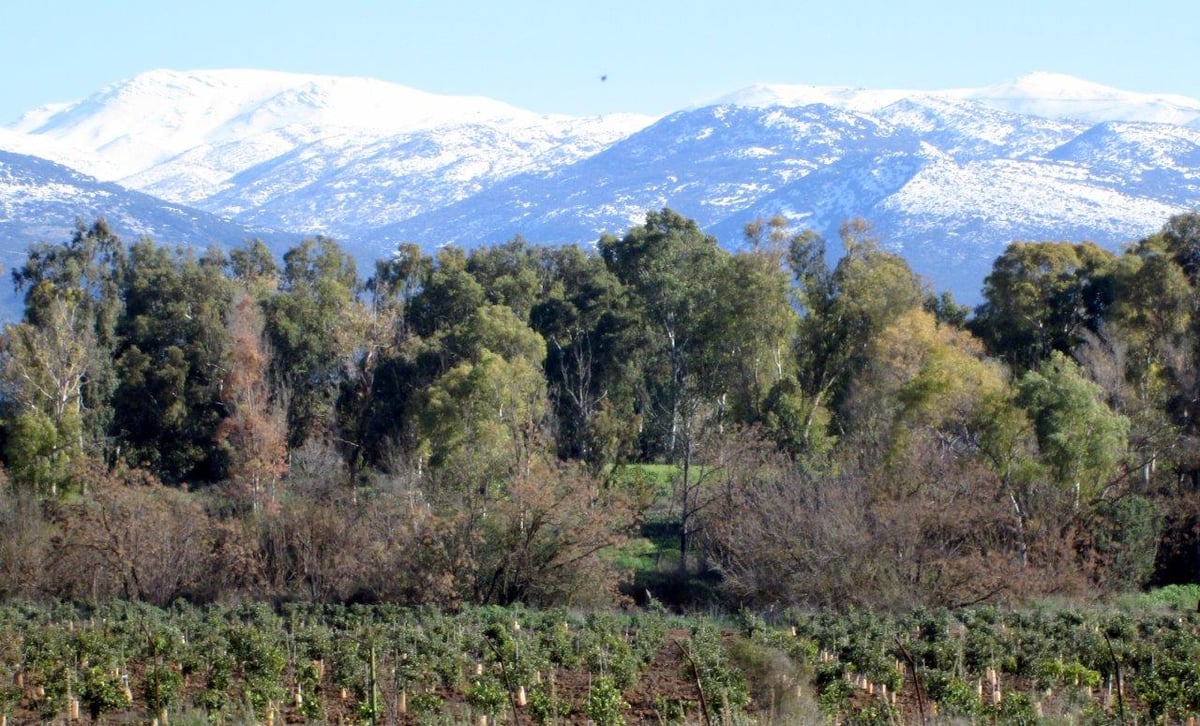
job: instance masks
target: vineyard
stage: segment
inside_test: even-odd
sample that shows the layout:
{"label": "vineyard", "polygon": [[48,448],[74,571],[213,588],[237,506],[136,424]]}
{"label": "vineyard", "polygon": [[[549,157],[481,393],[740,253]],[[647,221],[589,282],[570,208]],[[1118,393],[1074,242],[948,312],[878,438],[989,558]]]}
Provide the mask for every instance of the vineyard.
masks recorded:
{"label": "vineyard", "polygon": [[746,611],[733,618],[671,616],[661,609],[589,614],[509,608],[477,608],[453,614],[385,606],[180,607],[164,610],[125,601],[93,607],[8,606],[0,610],[0,721],[15,723],[55,720],[132,723],[595,723],[1035,723],[1049,718],[1061,723],[1182,723],[1200,712],[1200,620],[1193,607],[1135,606],[1083,609],[1046,606],[1015,611],[987,607],[920,611],[898,616],[862,610],[844,614],[790,612],[769,620]]}

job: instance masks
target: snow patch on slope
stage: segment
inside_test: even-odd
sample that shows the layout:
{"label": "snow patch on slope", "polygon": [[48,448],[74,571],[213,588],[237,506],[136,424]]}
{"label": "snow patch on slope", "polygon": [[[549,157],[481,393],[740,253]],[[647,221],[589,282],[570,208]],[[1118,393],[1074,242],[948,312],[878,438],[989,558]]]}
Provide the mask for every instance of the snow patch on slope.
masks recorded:
{"label": "snow patch on slope", "polygon": [[1011,240],[1025,238],[1037,230],[1054,229],[1069,221],[1070,226],[1094,230],[1092,234],[1103,237],[1129,235],[1132,227],[1148,232],[1159,227],[1177,208],[1153,199],[1141,198],[1097,184],[1086,168],[1064,164],[1013,160],[988,160],[958,164],[949,160],[940,160],[925,167],[880,206],[881,211],[917,220],[911,231],[921,230],[920,220],[927,220],[929,233],[952,226],[977,226],[985,223],[996,235]]}

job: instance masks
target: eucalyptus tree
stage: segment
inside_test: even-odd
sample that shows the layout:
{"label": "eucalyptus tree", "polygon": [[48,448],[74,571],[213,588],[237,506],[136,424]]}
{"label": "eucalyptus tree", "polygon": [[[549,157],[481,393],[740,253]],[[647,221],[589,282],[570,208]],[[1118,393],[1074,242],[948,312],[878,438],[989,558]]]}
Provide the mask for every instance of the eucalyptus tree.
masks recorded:
{"label": "eucalyptus tree", "polygon": [[473,250],[467,260],[466,269],[482,286],[489,302],[509,306],[520,320],[528,322],[531,309],[541,294],[544,282],[539,251],[519,236],[503,244]]}
{"label": "eucalyptus tree", "polygon": [[851,382],[865,364],[873,338],[907,312],[920,308],[925,298],[920,279],[900,256],[882,250],[866,222],[854,219],[842,226],[841,235],[845,254],[831,269],[826,259],[824,239],[809,231],[792,237],[787,259],[796,281],[795,297],[800,314],[794,346],[796,373],[794,382],[783,378],[769,397],[767,416],[777,438],[799,452],[828,450],[828,436],[847,428],[838,418]]}
{"label": "eucalyptus tree", "polygon": [[726,382],[722,407],[733,421],[745,424],[760,423],[764,417],[764,405],[768,392],[783,378],[794,374],[795,362],[790,353],[799,318],[790,303],[789,279],[778,254],[760,248],[731,255],[723,260],[714,281],[714,299],[707,318],[715,359],[713,373]]}
{"label": "eucalyptus tree", "polygon": [[1121,462],[1127,447],[1130,422],[1126,417],[1110,409],[1104,402],[1104,393],[1097,384],[1088,380],[1078,365],[1061,353],[1056,352],[1036,370],[1028,372],[1018,380],[1018,401],[1030,414],[1044,461],[1049,465],[1056,481],[1073,492],[1074,506],[1079,507],[1085,499],[1099,495]]}
{"label": "eucalyptus tree", "polygon": [[79,220],[72,238],[63,244],[39,243],[30,247],[25,263],[11,273],[17,290],[24,291],[24,313],[21,322],[6,327],[0,346],[0,368],[6,436],[6,456],[15,481],[44,494],[57,494],[73,480],[71,469],[84,456],[104,456],[108,449],[108,425],[111,418],[110,400],[116,381],[113,360],[117,320],[123,307],[121,292],[126,247],[101,218],[89,227]]}
{"label": "eucalyptus tree", "polygon": [[599,241],[600,256],[625,289],[643,337],[642,350],[630,353],[641,357],[643,394],[641,404],[645,425],[642,444],[647,455],[687,463],[699,416],[720,382],[707,374],[713,364],[713,345],[707,315],[713,307],[718,269],[726,253],[720,249],[715,238],[702,232],[696,222],[666,209],[648,213],[644,224],[631,229],[621,239],[608,235]]}
{"label": "eucalyptus tree", "polygon": [[271,376],[287,400],[288,438],[290,446],[294,448],[313,438],[328,436],[334,429],[334,405],[345,363],[360,347],[364,312],[358,296],[361,286],[354,261],[334,240],[320,236],[302,242],[285,253],[279,291],[268,298],[266,305],[266,331],[275,355]]}
{"label": "eucalyptus tree", "polygon": [[229,346],[228,321],[233,288],[223,272],[224,254],[213,249],[198,258],[190,250],[162,247],[147,239],[130,247],[122,292],[125,304],[117,326],[119,344],[115,351],[118,384],[114,392],[112,434],[120,449],[120,457],[132,465],[146,467],[168,482],[211,482],[225,477],[226,457],[217,442],[217,430],[227,413],[219,395],[225,377]]}
{"label": "eucalyptus tree", "polygon": [[1069,353],[1080,341],[1085,331],[1095,332],[1113,298],[1112,271],[1116,256],[1091,243],[1043,242],[1015,242],[996,261],[984,284],[984,303],[977,308],[972,328],[992,353],[1008,362],[1018,373],[1037,368],[1054,351]]}
{"label": "eucalyptus tree", "polygon": [[551,405],[555,415],[558,452],[562,458],[586,460],[597,469],[619,457],[637,437],[637,417],[634,412],[634,395],[637,375],[634,332],[635,324],[630,311],[630,301],[617,277],[609,271],[600,257],[573,245],[542,251],[541,266],[548,282],[530,313],[530,326],[544,338],[547,350],[545,372]]}
{"label": "eucalyptus tree", "polygon": [[38,324],[24,322],[7,326],[0,338],[0,388],[4,402],[5,454],[12,480],[38,494],[54,496],[71,484],[73,469],[86,451],[84,437],[85,389],[96,354],[95,331],[76,297],[64,296],[49,300],[40,312]]}

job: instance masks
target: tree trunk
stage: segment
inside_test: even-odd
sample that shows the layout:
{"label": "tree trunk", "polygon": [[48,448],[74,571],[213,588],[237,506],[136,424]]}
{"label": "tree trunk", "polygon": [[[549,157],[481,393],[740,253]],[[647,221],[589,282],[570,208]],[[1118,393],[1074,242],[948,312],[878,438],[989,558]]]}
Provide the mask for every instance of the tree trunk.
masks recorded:
{"label": "tree trunk", "polygon": [[684,452],[681,488],[681,496],[678,573],[681,579],[681,585],[686,585],[688,571],[687,556],[691,536],[689,531],[692,505],[691,498],[691,461],[692,449],[690,440],[684,444]]}
{"label": "tree trunk", "polygon": [[1016,518],[1018,537],[1018,549],[1021,565],[1021,569],[1025,569],[1027,565],[1028,553],[1027,537],[1024,512],[1022,510],[1014,493],[1010,489],[1009,494],[1009,498],[1015,512]]}

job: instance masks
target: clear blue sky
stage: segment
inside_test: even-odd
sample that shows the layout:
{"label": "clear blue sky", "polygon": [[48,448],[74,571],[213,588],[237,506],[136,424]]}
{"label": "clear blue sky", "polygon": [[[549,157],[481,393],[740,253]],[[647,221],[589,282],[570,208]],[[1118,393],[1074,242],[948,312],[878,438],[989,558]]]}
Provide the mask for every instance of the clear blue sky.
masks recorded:
{"label": "clear blue sky", "polygon": [[550,0],[379,0],[0,0],[0,123],[8,123],[23,111],[46,103],[80,99],[107,84],[153,69],[253,68],[374,77],[437,93],[484,95],[537,111],[585,115],[618,111],[664,113],[759,81],[925,89],[990,85],[1035,70],[1060,72],[1129,90],[1175,93],[1200,98],[1200,3],[1195,0],[1009,0],[1005,2],[932,0],[731,0],[715,1]]}

